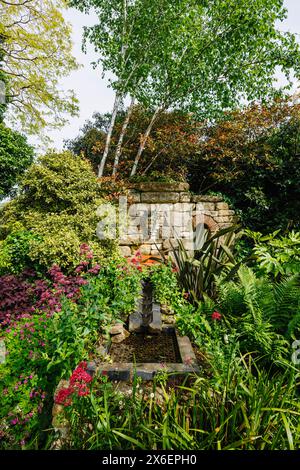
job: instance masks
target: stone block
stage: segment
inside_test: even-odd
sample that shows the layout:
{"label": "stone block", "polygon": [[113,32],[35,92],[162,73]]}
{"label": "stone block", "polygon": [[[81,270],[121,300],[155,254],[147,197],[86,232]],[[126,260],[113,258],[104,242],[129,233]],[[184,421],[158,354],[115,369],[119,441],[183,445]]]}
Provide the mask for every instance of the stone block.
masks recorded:
{"label": "stone block", "polygon": [[219,216],[231,216],[235,215],[235,211],[231,210],[227,210],[221,209],[223,210],[219,210],[218,213]]}
{"label": "stone block", "polygon": [[136,372],[136,376],[142,378],[142,380],[149,381],[153,379],[156,371],[155,371],[152,369],[147,370],[146,366],[144,366],[144,369],[138,369]]}
{"label": "stone block", "polygon": [[141,201],[147,203],[159,203],[163,204],[164,203],[177,203],[179,200],[179,193],[177,192],[161,192],[163,193],[157,192],[146,192],[141,194]]}
{"label": "stone block", "polygon": [[192,241],[193,237],[193,231],[185,231],[181,232],[181,237],[184,239],[191,239]]}
{"label": "stone block", "polygon": [[173,191],[180,192],[187,192],[189,189],[189,185],[188,183],[178,182],[173,183],[157,182],[140,182],[142,183],[137,183],[133,185],[134,189],[138,191],[145,192],[175,192]]}
{"label": "stone block", "polygon": [[228,217],[224,217],[216,216],[218,217],[214,217],[215,222],[219,223],[217,224],[221,223],[225,223],[229,221],[229,218]]}
{"label": "stone block", "polygon": [[143,321],[142,314],[139,312],[137,311],[130,314],[129,319],[129,331],[132,332],[140,332],[142,328]]}
{"label": "stone block", "polygon": [[191,197],[190,193],[187,193],[183,192],[181,193],[180,194],[179,201],[182,202],[187,203],[191,201]]}
{"label": "stone block", "polygon": [[193,365],[197,366],[197,361],[189,339],[187,336],[182,337],[178,335],[175,336],[177,336],[177,340],[180,353],[183,364],[190,366],[194,366]]}
{"label": "stone block", "polygon": [[[107,376],[108,376],[110,380],[115,381],[126,381],[130,379],[130,368],[122,369],[116,369],[108,370],[107,372]],[[103,372],[106,372],[106,371],[103,370]]]}
{"label": "stone block", "polygon": [[207,202],[205,201],[201,204],[203,204],[203,207],[205,211],[215,211],[215,203],[213,202]]}
{"label": "stone block", "polygon": [[151,251],[153,250],[157,250],[162,249],[162,243],[155,243],[157,244],[152,244],[151,247]]}
{"label": "stone block", "polygon": [[228,204],[224,202],[217,202],[216,205],[216,209],[219,210],[228,210],[229,208]]}
{"label": "stone block", "polygon": [[151,245],[147,244],[144,244],[140,246],[139,249],[141,253],[141,254],[146,255],[150,254],[151,250]]}
{"label": "stone block", "polygon": [[174,203],[176,204],[172,205],[172,211],[175,212],[188,212],[192,211],[192,207],[193,205],[187,202],[180,202],[178,203]]}
{"label": "stone block", "polygon": [[125,246],[119,246],[120,251],[122,256],[126,257],[130,257],[131,255],[131,250],[129,246],[123,245]]}
{"label": "stone block", "polygon": [[152,306],[152,320],[148,327],[150,333],[152,333],[157,334],[161,332],[162,328],[162,324],[160,307],[159,304],[155,303],[153,303]]}
{"label": "stone block", "polygon": [[218,196],[197,195],[196,195],[192,196],[192,202],[212,202],[217,203],[222,201],[223,200],[222,197]]}
{"label": "stone block", "polygon": [[140,192],[134,191],[133,190],[128,193],[128,202],[129,204],[138,203],[141,201],[141,196]]}
{"label": "stone block", "polygon": [[204,215],[207,215],[212,217],[216,217],[221,214],[218,213],[221,211],[214,211],[204,210]]}
{"label": "stone block", "polygon": [[166,250],[171,250],[177,246],[177,244],[176,240],[166,239],[168,240],[164,240],[163,245],[163,249]]}

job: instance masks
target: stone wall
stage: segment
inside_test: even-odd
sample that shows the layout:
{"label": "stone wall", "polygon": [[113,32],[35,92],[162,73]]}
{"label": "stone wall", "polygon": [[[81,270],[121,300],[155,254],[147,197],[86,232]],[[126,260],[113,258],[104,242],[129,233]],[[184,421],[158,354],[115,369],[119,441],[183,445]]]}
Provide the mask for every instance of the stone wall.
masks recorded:
{"label": "stone wall", "polygon": [[138,248],[142,254],[157,255],[161,249],[166,253],[181,239],[188,251],[198,247],[204,232],[207,228],[211,234],[222,228],[228,227],[237,222],[237,218],[233,210],[218,196],[192,195],[189,191],[189,185],[185,183],[141,183],[130,186],[127,197],[127,208],[120,217],[121,222],[120,239],[119,243],[121,251],[124,256],[131,256]]}

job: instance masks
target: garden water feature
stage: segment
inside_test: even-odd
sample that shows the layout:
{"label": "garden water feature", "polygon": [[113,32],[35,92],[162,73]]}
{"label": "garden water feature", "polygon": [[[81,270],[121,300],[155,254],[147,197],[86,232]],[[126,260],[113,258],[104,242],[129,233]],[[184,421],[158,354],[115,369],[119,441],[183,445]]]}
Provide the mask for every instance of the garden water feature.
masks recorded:
{"label": "garden water feature", "polygon": [[130,380],[135,375],[145,380],[152,380],[155,375],[161,371],[171,374],[185,375],[189,373],[198,372],[197,361],[192,346],[188,337],[181,337],[173,325],[163,324],[160,305],[154,300],[153,288],[150,282],[146,280],[141,283],[141,295],[137,302],[135,311],[128,317],[128,328],[130,335],[120,343],[111,342],[107,346],[107,351],[113,363],[104,363],[96,359],[88,364],[88,369],[91,374],[105,374],[112,380]]}

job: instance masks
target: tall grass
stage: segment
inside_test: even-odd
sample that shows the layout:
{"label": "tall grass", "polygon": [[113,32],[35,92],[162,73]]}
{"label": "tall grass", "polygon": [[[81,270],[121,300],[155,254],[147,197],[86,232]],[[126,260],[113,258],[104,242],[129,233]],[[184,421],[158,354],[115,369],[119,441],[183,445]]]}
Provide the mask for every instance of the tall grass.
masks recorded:
{"label": "tall grass", "polygon": [[129,449],[222,450],[238,449],[247,450],[290,450],[300,448],[300,403],[297,395],[299,384],[299,373],[291,366],[284,371],[272,374],[258,367],[249,354],[238,358],[233,358],[219,375],[218,379],[198,376],[190,377],[185,384],[169,386],[167,378],[158,378],[149,390],[149,385],[140,385],[135,379],[131,391],[123,392],[114,389],[111,383],[95,383],[92,394],[88,397],[84,397],[65,410],[71,426],[69,440],[66,444],[66,448],[89,449]]}

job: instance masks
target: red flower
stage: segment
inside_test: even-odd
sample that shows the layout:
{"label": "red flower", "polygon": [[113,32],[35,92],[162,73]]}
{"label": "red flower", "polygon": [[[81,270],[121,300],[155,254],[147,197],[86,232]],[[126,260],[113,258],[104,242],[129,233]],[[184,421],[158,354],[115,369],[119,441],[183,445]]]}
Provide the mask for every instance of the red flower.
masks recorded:
{"label": "red flower", "polygon": [[215,311],[214,313],[213,311],[212,317],[211,315],[212,320],[217,320],[217,321],[221,320],[222,316],[219,312]]}
{"label": "red flower", "polygon": [[72,395],[74,390],[73,389],[72,387],[67,387],[69,388],[63,388],[59,390],[54,400],[56,404],[64,405],[65,406],[69,406],[71,403],[71,395]]}

